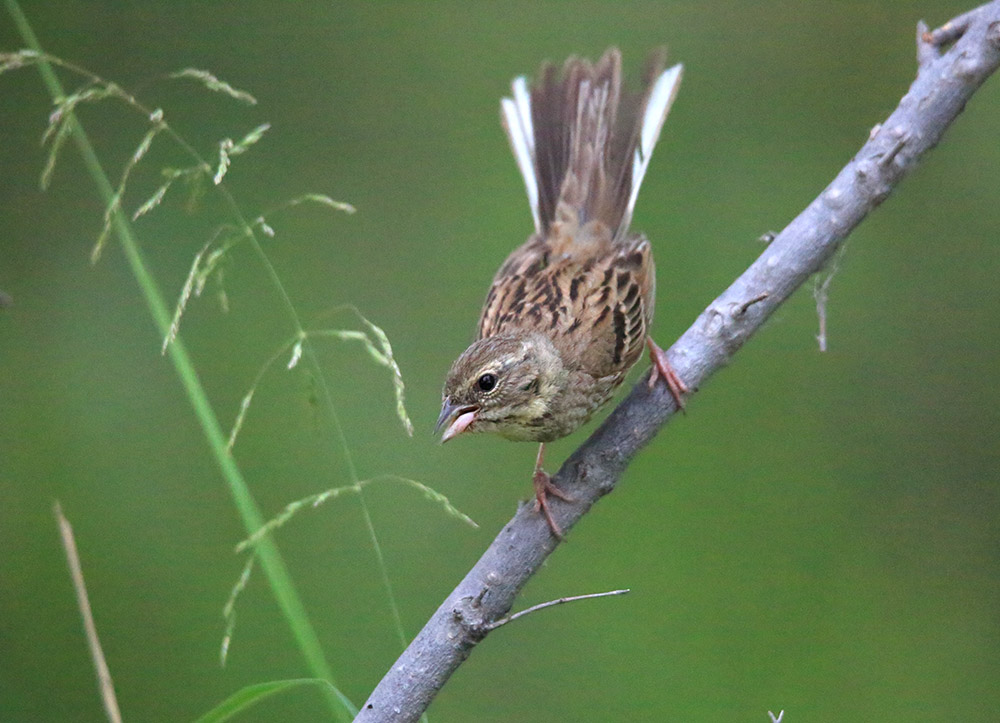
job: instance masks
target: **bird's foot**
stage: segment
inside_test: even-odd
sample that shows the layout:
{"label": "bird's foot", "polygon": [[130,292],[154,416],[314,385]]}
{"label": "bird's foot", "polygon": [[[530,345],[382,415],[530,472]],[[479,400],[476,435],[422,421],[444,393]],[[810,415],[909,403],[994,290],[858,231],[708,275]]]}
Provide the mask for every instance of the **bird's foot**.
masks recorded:
{"label": "bird's foot", "polygon": [[654,342],[651,337],[647,337],[647,343],[650,353],[652,368],[648,383],[650,390],[654,387],[658,379],[662,377],[666,383],[671,394],[680,410],[685,412],[685,405],[682,394],[689,393],[689,389],[678,376],[670,364],[665,351]]}
{"label": "bird's foot", "polygon": [[550,475],[539,467],[535,471],[533,475],[533,482],[535,493],[535,512],[542,511],[554,536],[561,541],[565,538],[560,527],[555,521],[551,513],[548,500],[549,494],[567,502],[574,502],[575,500],[552,483]]}

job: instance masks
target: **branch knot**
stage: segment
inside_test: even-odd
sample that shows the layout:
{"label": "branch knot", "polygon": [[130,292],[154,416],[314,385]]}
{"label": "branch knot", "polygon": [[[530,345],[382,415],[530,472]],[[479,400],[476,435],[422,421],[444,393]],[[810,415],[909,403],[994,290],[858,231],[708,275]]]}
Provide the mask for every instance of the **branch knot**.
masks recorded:
{"label": "branch knot", "polygon": [[1000,21],[989,23],[986,33],[986,41],[995,49],[1000,50]]}
{"label": "branch knot", "polygon": [[485,589],[477,596],[462,596],[456,603],[452,610],[453,625],[449,626],[446,635],[456,646],[470,649],[484,638],[492,628],[484,616],[481,601],[486,591]]}

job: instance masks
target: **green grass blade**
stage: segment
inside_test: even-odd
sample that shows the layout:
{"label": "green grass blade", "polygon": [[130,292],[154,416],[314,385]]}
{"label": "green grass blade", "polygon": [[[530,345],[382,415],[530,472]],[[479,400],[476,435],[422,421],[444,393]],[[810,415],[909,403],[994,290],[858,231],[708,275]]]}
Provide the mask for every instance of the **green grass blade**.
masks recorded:
{"label": "green grass blade", "polygon": [[312,678],[273,681],[246,686],[197,719],[196,723],[220,723],[232,719],[235,715],[273,695],[296,688],[317,686],[336,696],[346,712],[353,718],[358,712],[351,702],[325,680]]}

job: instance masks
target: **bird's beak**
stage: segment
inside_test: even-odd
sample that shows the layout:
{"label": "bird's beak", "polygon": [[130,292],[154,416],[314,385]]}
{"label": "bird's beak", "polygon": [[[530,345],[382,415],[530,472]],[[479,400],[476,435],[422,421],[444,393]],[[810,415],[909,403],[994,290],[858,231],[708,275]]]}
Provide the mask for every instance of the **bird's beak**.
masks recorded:
{"label": "bird's beak", "polygon": [[442,443],[446,442],[466,430],[475,419],[479,408],[475,406],[459,406],[454,404],[450,398],[445,398],[435,429],[436,433],[444,429],[441,438]]}

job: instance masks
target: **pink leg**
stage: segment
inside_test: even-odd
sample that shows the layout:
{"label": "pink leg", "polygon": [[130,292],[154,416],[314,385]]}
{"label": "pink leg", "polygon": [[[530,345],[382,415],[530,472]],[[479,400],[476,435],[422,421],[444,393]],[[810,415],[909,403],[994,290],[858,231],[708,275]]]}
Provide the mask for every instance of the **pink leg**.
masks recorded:
{"label": "pink leg", "polygon": [[562,540],[563,536],[561,529],[555,521],[550,512],[548,501],[548,495],[552,495],[570,503],[575,500],[550,482],[552,477],[542,469],[544,454],[544,443],[540,443],[533,476],[533,482],[536,499],[536,511],[541,511],[544,515],[552,532],[557,539]]}
{"label": "pink leg", "polygon": [[649,349],[651,361],[653,366],[649,379],[649,389],[653,388],[658,378],[662,377],[666,383],[671,394],[680,410],[684,412],[685,406],[682,395],[688,392],[688,388],[678,376],[669,363],[666,353],[653,341],[651,337],[647,337],[647,345]]}

